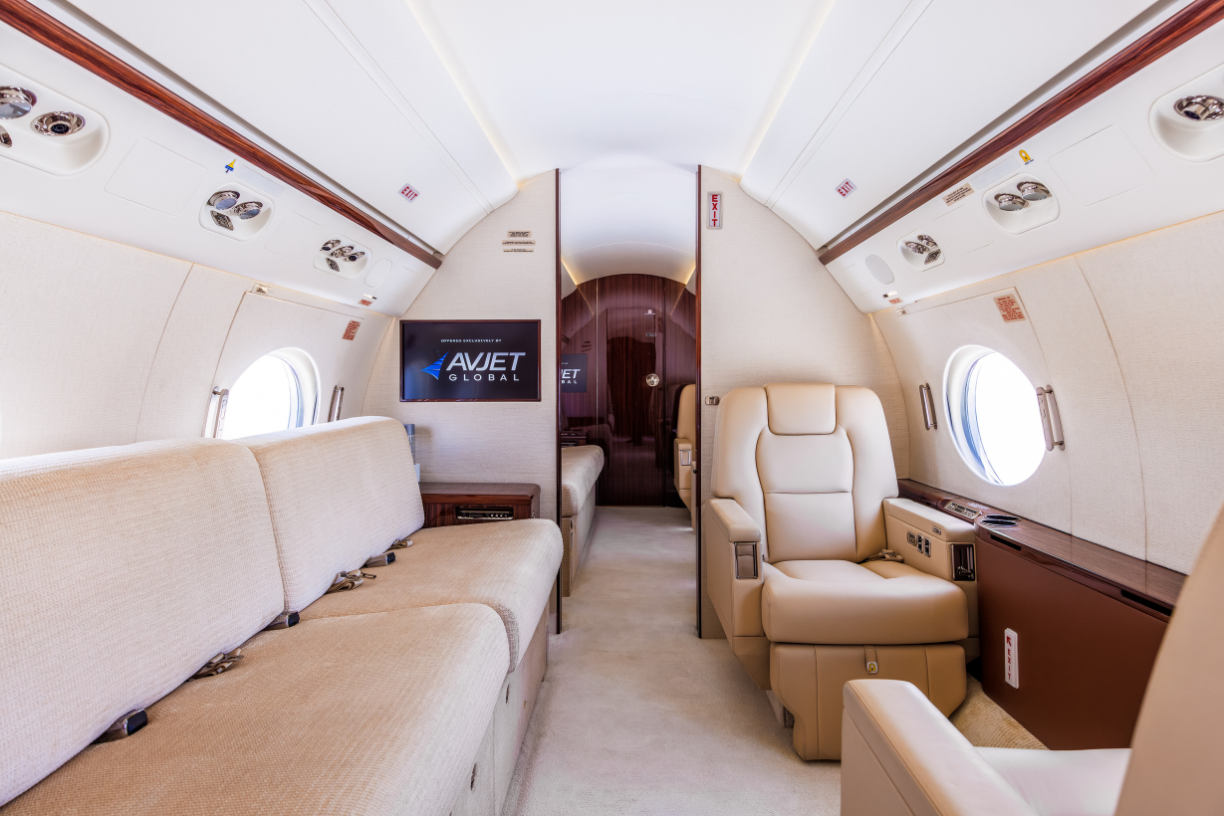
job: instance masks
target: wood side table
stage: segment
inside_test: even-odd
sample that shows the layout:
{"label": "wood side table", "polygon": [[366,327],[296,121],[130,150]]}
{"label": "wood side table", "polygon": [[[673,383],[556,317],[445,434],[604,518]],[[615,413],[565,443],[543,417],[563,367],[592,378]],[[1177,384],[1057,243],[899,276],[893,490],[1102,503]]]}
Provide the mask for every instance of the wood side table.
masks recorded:
{"label": "wood side table", "polygon": [[429,482],[420,484],[425,517],[424,527],[433,527],[509,520],[540,518],[540,487],[534,484],[512,483]]}

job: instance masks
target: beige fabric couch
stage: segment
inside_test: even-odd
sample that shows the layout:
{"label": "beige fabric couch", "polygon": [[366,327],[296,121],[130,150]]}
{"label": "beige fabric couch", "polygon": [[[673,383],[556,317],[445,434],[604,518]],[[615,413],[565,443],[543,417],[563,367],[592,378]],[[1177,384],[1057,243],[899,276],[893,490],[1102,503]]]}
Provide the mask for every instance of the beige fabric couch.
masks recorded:
{"label": "beige fabric couch", "polygon": [[561,530],[564,544],[564,554],[561,573],[562,595],[568,597],[582,561],[593,525],[596,503],[596,483],[604,467],[605,457],[602,449],[594,445],[567,447],[561,449],[562,510]]}
{"label": "beige fabric couch", "polygon": [[[0,642],[10,660],[0,678],[0,803],[4,814],[308,813],[312,814],[499,814],[546,663],[546,601],[562,552],[555,524],[508,522],[462,528],[467,535],[418,530],[420,501],[411,460],[390,432],[400,427],[391,420],[351,420],[240,444],[206,440],[149,443],[0,462]],[[416,542],[360,587],[317,600],[340,570],[354,569],[409,533]],[[116,742],[90,743],[134,708],[147,710],[148,726]],[[242,646],[244,658],[224,673],[188,681],[212,656]],[[260,631],[300,603],[302,622],[290,628]]]}

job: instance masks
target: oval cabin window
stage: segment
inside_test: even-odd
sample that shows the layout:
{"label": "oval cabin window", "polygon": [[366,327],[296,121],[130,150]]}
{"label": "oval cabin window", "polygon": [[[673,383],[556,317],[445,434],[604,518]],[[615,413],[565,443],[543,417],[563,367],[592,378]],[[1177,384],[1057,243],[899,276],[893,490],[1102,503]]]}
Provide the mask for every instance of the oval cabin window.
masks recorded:
{"label": "oval cabin window", "polygon": [[284,349],[263,356],[245,370],[231,388],[221,438],[234,439],[309,425],[314,422],[317,399],[317,380],[313,362],[308,355],[295,349]]}
{"label": "oval cabin window", "polygon": [[945,389],[949,422],[957,449],[968,466],[980,477],[995,484],[1006,486],[1018,484],[1029,478],[1040,465],[1045,453],[1044,433],[1035,388],[1018,366],[999,352],[980,346],[969,346],[958,350],[950,359],[945,374]]}

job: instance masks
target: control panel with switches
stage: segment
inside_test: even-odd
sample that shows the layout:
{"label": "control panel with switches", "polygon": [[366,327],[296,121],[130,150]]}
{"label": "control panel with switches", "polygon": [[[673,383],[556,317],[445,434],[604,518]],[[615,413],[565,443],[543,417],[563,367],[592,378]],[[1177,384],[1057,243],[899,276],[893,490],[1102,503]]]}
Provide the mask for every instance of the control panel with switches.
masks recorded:
{"label": "control panel with switches", "polygon": [[[976,517],[977,511],[961,506],[965,517],[960,517],[908,499],[886,499],[884,504],[887,539],[890,547],[905,556],[905,563],[920,571],[953,582],[966,593],[969,616],[969,640],[964,643],[967,659],[975,659],[978,647],[977,592],[974,545],[975,537],[974,527],[967,517]],[[899,546],[902,539],[907,546]]]}

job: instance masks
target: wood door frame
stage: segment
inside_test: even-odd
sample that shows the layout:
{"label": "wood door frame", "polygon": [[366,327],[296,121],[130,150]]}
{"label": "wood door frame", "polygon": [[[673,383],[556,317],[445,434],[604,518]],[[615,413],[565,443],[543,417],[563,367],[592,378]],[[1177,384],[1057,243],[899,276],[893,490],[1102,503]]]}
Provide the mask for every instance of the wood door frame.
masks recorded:
{"label": "wood door frame", "polygon": [[701,639],[703,632],[702,609],[702,583],[703,579],[702,560],[701,514],[702,428],[702,291],[701,268],[703,204],[702,197],[702,181],[703,165],[698,165],[696,183],[697,188],[695,262],[694,275],[696,279],[696,368],[695,387],[697,403],[695,411],[695,433],[693,456],[694,468],[691,485],[690,502],[697,502],[697,509],[693,525],[695,537],[696,565],[696,635]]}

